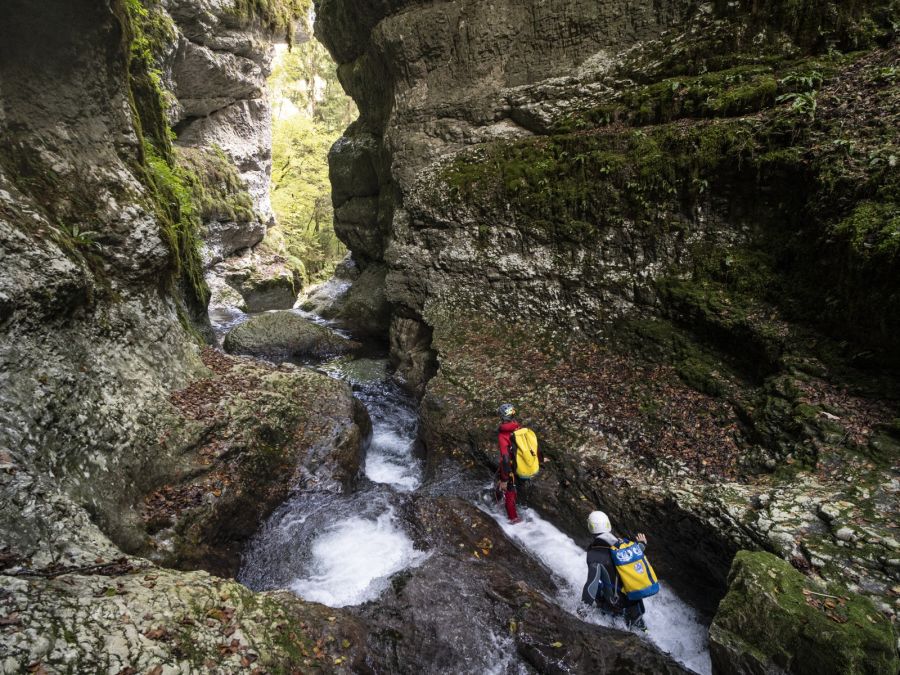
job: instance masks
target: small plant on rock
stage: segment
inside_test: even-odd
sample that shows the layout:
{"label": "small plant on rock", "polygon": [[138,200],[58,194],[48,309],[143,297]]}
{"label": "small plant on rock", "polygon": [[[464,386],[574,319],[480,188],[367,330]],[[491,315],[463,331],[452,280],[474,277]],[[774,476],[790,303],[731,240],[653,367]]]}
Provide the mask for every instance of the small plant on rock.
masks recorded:
{"label": "small plant on rock", "polygon": [[781,103],[790,103],[790,110],[797,115],[808,118],[809,122],[815,119],[817,107],[817,92],[812,91],[810,92],[791,92],[777,97],[776,102]]}
{"label": "small plant on rock", "polygon": [[83,230],[76,224],[66,224],[62,223],[57,227],[51,225],[52,236],[56,243],[68,251],[74,253],[83,250],[87,250],[102,251],[102,246],[99,241],[100,233],[92,230]]}

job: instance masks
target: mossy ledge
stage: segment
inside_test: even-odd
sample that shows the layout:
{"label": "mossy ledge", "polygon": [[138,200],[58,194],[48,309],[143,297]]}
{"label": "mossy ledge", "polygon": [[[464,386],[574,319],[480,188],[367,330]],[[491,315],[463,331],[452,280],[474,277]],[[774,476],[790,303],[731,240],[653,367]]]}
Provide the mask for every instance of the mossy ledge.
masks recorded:
{"label": "mossy ledge", "polygon": [[[511,210],[516,227],[525,239],[564,250],[593,247],[627,228],[651,255],[667,263],[658,275],[658,297],[691,316],[709,305],[709,287],[723,290],[732,315],[741,307],[778,306],[788,318],[811,322],[840,340],[851,340],[897,367],[900,363],[895,337],[900,327],[900,182],[896,168],[898,151],[892,130],[900,117],[900,98],[891,66],[899,56],[897,46],[856,54],[794,59],[774,69],[770,66],[727,70],[687,80],[674,80],[626,89],[615,103],[567,117],[555,133],[482,145],[457,156],[444,167],[442,176],[453,206],[475,205],[492,220],[502,221]],[[481,246],[490,238],[487,225],[477,235]],[[665,250],[674,243],[680,253],[674,262]],[[849,114],[858,121],[852,131],[843,124]],[[860,92],[848,107],[847,92]],[[737,230],[724,240],[723,226]],[[865,114],[867,109],[880,110],[878,117]]]}
{"label": "mossy ledge", "polygon": [[871,601],[848,590],[840,584],[816,585],[784,561],[768,553],[740,551],[735,558],[729,578],[729,591],[721,603],[710,631],[711,653],[715,671],[723,673],[761,672],[820,673],[895,673],[900,666],[892,623],[877,611]]}

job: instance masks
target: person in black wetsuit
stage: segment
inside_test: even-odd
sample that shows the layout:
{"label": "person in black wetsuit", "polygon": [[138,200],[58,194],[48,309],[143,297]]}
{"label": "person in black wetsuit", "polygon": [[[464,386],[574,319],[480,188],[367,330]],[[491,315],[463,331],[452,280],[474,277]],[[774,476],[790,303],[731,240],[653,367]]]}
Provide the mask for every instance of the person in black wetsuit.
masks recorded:
{"label": "person in black wetsuit", "polygon": [[[588,518],[588,530],[595,536],[587,551],[588,576],[582,592],[582,602],[600,607],[602,611],[617,615],[623,615],[628,626],[637,628],[643,631],[647,631],[643,618],[645,610],[643,600],[629,600],[621,590],[621,584],[610,554],[610,547],[620,541],[612,532],[608,516],[600,511],[593,511]],[[635,538],[642,551],[646,548],[647,539],[643,533],[639,533]]]}

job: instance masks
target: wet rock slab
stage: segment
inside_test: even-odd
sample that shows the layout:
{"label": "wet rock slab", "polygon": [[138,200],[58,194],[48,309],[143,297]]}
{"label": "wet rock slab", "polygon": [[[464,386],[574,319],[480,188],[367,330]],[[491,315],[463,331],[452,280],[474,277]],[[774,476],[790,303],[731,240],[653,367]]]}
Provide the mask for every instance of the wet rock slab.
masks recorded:
{"label": "wet rock slab", "polygon": [[285,359],[293,357],[321,357],[346,353],[356,348],[359,344],[338,335],[333,331],[290,311],[278,311],[258,315],[231,330],[227,335],[224,342],[224,349],[229,353],[259,356],[274,359]]}
{"label": "wet rock slab", "polygon": [[417,498],[405,513],[418,545],[435,551],[425,563],[394,578],[392,586],[377,602],[360,608],[360,615],[370,627],[366,647],[371,657],[392,672],[479,672],[499,668],[518,673],[515,663],[525,663],[539,672],[556,673],[568,672],[685,673],[681,666],[633,634],[588,624],[561,610],[551,598],[556,591],[549,572],[510,542],[491,518],[460,498]]}

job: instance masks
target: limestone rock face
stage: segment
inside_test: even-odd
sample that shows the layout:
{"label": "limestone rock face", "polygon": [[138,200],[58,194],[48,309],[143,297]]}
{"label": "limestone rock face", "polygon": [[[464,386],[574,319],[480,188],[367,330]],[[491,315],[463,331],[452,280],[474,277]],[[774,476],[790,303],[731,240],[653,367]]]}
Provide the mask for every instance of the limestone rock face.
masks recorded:
{"label": "limestone rock face", "polygon": [[[861,4],[826,2],[805,13],[776,2],[580,2],[576,0],[425,3],[319,1],[316,31],[340,64],[341,79],[361,113],[330,154],[336,231],[363,265],[385,265],[385,296],[392,308],[391,358],[409,382],[434,376],[425,389],[423,431],[433,459],[474,443],[488,466],[496,460],[493,409],[512,397],[555,457],[534,491],[540,508],[576,536],[591,505],[607,507],[634,529],[654,527],[661,573],[710,612],[725,591],[730,561],[739,549],[763,547],[823,580],[846,582],[875,600],[881,612],[895,615],[897,485],[888,468],[897,460],[896,376],[872,377],[884,367],[897,371],[898,261],[896,246],[875,233],[889,231],[899,192],[895,171],[849,164],[833,148],[847,142],[873,157],[894,140],[884,132],[899,119],[900,95],[880,74],[897,60],[895,8],[887,0]],[[677,569],[686,559],[702,570],[709,587],[701,591],[679,584]],[[820,504],[852,503],[834,523],[817,514]],[[829,45],[857,56],[828,61]],[[864,536],[851,527],[856,516],[869,520]],[[859,124],[846,139],[848,114]]]}
{"label": "limestone rock face", "polygon": [[254,316],[244,323],[232,329],[226,336],[224,343],[225,351],[236,354],[246,354],[281,359],[292,357],[317,357],[345,353],[354,348],[357,344],[338,335],[333,331],[290,311],[275,311]]}
{"label": "limestone rock face", "polygon": [[890,622],[880,614],[871,602],[838,585],[820,586],[812,584],[786,562],[770,554],[742,551],[736,556],[729,578],[729,592],[722,601],[710,630],[710,646],[714,672],[738,675],[761,673],[895,673],[900,665],[896,650],[896,641]]}
{"label": "limestone rock face", "polygon": [[[356,623],[335,611],[322,612],[291,597],[257,594],[207,574],[169,571],[128,553],[152,557],[168,565],[201,566],[233,574],[243,541],[292,486],[302,458],[307,475],[352,484],[369,423],[347,386],[311,372],[246,363],[197,347],[208,324],[196,221],[189,217],[205,205],[187,202],[146,52],[132,42],[140,32],[139,3],[121,1],[55,0],[39,3],[14,0],[0,4],[0,390],[0,600],[5,625],[0,636],[0,672],[94,672],[152,670],[203,672],[211,658],[231,673],[255,663],[272,671],[304,668],[301,657],[270,632],[273,620],[310,648],[326,635],[360,644]],[[310,414],[328,438],[306,436]],[[224,13],[233,3],[201,3]],[[345,648],[327,662],[354,658]],[[240,199],[226,205],[240,211],[246,206]]]}
{"label": "limestone rock face", "polygon": [[[329,156],[337,233],[361,260],[382,259],[390,266],[388,300],[401,303],[420,315],[426,296],[425,279],[432,289],[464,285],[483,291],[493,273],[498,280],[520,278],[514,263],[521,245],[503,223],[481,223],[474,212],[463,220],[454,215],[455,226],[436,212],[422,213],[415,198],[416,186],[430,195],[435,181],[421,175],[435,160],[473,144],[532,135],[514,120],[508,98],[512,93],[549,77],[573,74],[597,54],[617,53],[638,41],[654,37],[677,22],[689,3],[676,0],[660,3],[535,2],[514,0],[490,4],[460,0],[433,7],[411,2],[349,4],[334,0],[323,0],[318,6],[316,32],[340,62],[343,82],[361,109],[361,118],[334,147]],[[534,251],[534,257],[518,265],[536,280],[532,291],[539,291],[538,277],[545,280],[566,269],[574,278],[580,270],[546,252]],[[471,245],[480,226],[497,232],[484,255],[476,255]],[[565,292],[557,282],[548,295]],[[482,260],[492,260],[490,267],[483,266]]]}
{"label": "limestone rock face", "polygon": [[176,100],[170,111],[170,122],[176,131],[178,144],[186,147],[217,148],[224,152],[237,169],[241,179],[252,199],[257,218],[240,222],[210,219],[207,239],[215,261],[261,241],[273,217],[269,193],[271,166],[271,110],[266,96],[265,81],[269,74],[272,55],[272,35],[247,18],[242,18],[232,2],[205,0],[167,0],[163,5],[174,20],[172,46],[163,63],[166,82]]}

